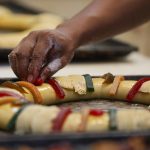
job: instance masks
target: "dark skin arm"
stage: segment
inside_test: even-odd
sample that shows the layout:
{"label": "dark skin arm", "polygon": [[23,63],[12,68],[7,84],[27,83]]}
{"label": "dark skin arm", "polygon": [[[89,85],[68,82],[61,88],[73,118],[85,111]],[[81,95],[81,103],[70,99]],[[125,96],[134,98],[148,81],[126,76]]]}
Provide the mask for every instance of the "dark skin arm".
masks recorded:
{"label": "dark skin arm", "polygon": [[74,50],[79,46],[86,43],[93,41],[99,40],[103,40],[107,38],[130,29],[150,20],[150,0],[118,0],[120,1],[112,0],[94,0],[91,4],[71,19],[60,25],[54,30],[47,30],[35,31],[31,33],[21,41],[17,47],[10,53],[9,58],[11,66],[16,75],[22,80],[27,80],[30,82],[34,82],[40,75],[44,80],[51,76],[70,62],[74,54]]}

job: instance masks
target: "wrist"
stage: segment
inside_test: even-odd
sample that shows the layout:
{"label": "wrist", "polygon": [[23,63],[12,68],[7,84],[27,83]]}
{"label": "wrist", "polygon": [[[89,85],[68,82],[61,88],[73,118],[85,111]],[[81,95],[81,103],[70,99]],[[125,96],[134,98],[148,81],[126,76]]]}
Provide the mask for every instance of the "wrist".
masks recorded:
{"label": "wrist", "polygon": [[75,29],[77,28],[75,28],[68,24],[70,23],[66,22],[57,26],[56,30],[61,33],[65,35],[63,36],[66,36],[72,46],[71,45],[72,48],[70,49],[75,49],[80,46],[80,40],[79,42],[80,37],[79,39],[80,35],[80,33]]}

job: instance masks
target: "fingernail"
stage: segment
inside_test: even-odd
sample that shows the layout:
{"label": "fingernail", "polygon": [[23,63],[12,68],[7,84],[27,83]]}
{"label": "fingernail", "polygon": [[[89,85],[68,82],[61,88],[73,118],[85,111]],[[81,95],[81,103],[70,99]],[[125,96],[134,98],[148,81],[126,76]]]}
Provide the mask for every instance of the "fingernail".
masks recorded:
{"label": "fingernail", "polygon": [[27,79],[29,83],[30,82],[33,82],[33,75],[29,75]]}

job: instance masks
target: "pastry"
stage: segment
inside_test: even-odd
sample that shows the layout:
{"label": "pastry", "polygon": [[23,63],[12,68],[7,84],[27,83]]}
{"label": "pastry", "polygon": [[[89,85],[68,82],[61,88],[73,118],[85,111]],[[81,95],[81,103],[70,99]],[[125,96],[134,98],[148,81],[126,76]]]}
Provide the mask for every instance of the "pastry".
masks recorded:
{"label": "pastry", "polygon": [[[150,111],[143,109],[117,109],[103,110],[99,109],[83,108],[79,112],[74,111],[70,108],[66,107],[62,108],[54,105],[55,104],[70,101],[80,100],[99,99],[103,98],[104,99],[124,101],[132,102],[137,103],[142,103],[148,105],[150,104],[150,96],[149,83],[150,78],[143,78],[138,81],[131,80],[127,80],[122,76],[114,76],[109,73],[99,77],[93,77],[88,74],[84,75],[73,75],[50,78],[46,83],[42,83],[35,82],[35,84],[29,83],[25,81],[20,81],[14,82],[7,81],[1,84],[0,93],[0,128],[4,130],[12,130],[16,133],[21,134],[33,133],[34,134],[46,134],[52,132],[79,132],[100,131],[102,132],[112,130],[134,131],[135,130],[150,130]],[[48,105],[50,104],[55,106],[42,106],[44,105]]]}

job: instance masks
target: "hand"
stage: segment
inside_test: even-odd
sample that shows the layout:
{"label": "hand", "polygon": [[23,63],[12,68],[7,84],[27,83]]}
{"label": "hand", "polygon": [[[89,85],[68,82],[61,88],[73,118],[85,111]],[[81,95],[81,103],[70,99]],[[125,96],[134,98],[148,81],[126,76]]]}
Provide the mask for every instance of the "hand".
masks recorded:
{"label": "hand", "polygon": [[51,76],[70,62],[74,54],[74,50],[75,46],[73,43],[73,39],[65,32],[56,29],[54,30],[46,30],[34,31],[32,32],[20,42],[18,46],[9,54],[9,61],[12,68],[15,74],[22,80],[26,80],[33,83],[38,77],[40,77],[44,80],[45,80],[50,76]]}

